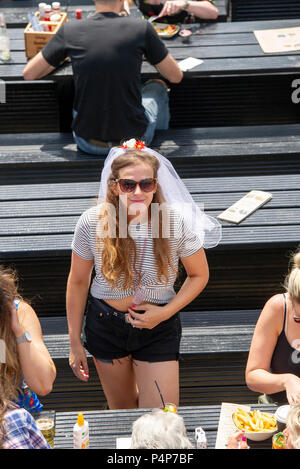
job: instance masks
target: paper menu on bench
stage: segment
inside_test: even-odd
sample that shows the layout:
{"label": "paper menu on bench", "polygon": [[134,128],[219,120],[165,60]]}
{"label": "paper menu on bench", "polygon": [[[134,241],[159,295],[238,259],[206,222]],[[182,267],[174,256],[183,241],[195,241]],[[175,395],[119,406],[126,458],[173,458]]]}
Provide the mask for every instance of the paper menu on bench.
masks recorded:
{"label": "paper menu on bench", "polygon": [[272,198],[272,194],[264,191],[252,190],[247,194],[224,211],[216,217],[219,219],[233,223],[239,223],[263,205],[267,202]]}
{"label": "paper menu on bench", "polygon": [[233,422],[232,414],[239,409],[243,409],[247,412],[252,409],[248,406],[238,404],[228,403],[222,403],[219,421],[216,441],[215,448],[218,449],[226,449],[229,436],[233,435],[237,430],[237,429]]}
{"label": "paper menu on bench", "polygon": [[290,28],[284,28],[268,30],[259,30],[253,31],[256,38],[260,45],[260,46],[264,53],[274,53],[294,51],[300,50],[300,27],[292,27]]}
{"label": "paper menu on bench", "polygon": [[182,71],[186,71],[191,69],[203,63],[203,60],[191,57],[189,57],[177,63]]}

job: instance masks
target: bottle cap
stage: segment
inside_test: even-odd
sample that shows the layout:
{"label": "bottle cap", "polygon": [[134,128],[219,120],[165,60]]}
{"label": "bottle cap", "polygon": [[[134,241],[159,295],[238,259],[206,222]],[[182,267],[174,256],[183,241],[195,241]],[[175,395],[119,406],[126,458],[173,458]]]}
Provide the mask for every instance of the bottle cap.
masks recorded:
{"label": "bottle cap", "polygon": [[60,7],[60,3],[58,2],[53,2],[52,4],[52,8],[55,9],[61,8]]}
{"label": "bottle cap", "polygon": [[82,413],[78,413],[77,423],[79,426],[83,426],[84,424],[84,417]]}
{"label": "bottle cap", "polygon": [[76,9],[75,11],[76,17],[77,19],[81,19],[82,17],[82,9]]}

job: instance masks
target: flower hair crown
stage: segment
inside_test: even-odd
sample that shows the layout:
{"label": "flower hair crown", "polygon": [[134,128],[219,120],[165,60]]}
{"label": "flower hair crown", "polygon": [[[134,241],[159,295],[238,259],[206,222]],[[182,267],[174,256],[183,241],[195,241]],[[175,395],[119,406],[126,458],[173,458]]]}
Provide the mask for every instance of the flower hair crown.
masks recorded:
{"label": "flower hair crown", "polygon": [[145,142],[140,140],[132,139],[129,140],[124,142],[121,147],[123,149],[133,149],[142,150],[145,146]]}

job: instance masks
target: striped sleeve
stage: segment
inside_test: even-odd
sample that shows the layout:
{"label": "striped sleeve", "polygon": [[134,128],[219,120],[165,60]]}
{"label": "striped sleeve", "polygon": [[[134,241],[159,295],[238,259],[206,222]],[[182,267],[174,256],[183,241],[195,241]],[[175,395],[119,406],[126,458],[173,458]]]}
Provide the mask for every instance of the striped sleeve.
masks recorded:
{"label": "striped sleeve", "polygon": [[91,225],[91,213],[90,209],[82,214],[79,219],[77,223],[75,228],[73,240],[71,246],[71,248],[75,254],[82,258],[86,260],[94,260],[94,255],[92,250],[91,235],[92,228]]}
{"label": "striped sleeve", "polygon": [[181,220],[181,231],[180,229],[181,235],[179,239],[178,252],[179,258],[183,258],[188,257],[196,253],[202,248],[203,244],[199,236],[194,233],[184,224],[183,220]]}

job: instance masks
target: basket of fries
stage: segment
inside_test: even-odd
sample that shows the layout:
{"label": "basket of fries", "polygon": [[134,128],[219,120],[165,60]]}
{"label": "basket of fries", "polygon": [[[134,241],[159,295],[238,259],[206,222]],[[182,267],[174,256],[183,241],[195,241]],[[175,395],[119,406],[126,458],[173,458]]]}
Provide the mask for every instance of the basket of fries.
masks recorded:
{"label": "basket of fries", "polygon": [[269,438],[278,431],[277,427],[277,423],[274,415],[256,410],[251,411],[247,412],[239,408],[232,414],[232,418],[234,423],[238,430],[244,431],[247,439],[254,441],[261,441],[265,440]]}

